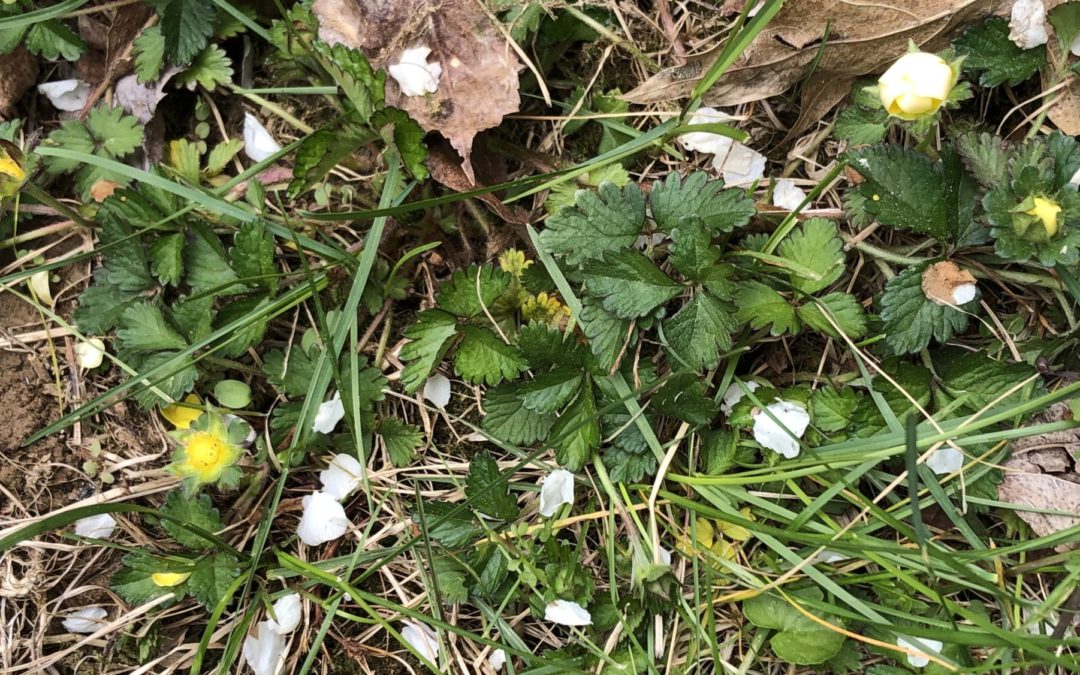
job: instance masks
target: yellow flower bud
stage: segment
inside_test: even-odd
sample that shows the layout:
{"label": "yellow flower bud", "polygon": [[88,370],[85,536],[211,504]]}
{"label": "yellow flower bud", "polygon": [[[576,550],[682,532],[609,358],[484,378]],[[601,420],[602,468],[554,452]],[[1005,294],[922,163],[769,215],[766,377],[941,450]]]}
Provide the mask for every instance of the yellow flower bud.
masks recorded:
{"label": "yellow flower bud", "polygon": [[957,75],[952,66],[939,56],[923,52],[911,52],[898,59],[879,79],[878,84],[881,102],[890,115],[907,120],[912,120],[934,114],[947,99],[956,83]]}
{"label": "yellow flower bud", "polygon": [[174,587],[184,582],[190,577],[190,573],[178,573],[162,572],[152,574],[151,579],[153,583],[160,587]]}
{"label": "yellow flower bud", "polygon": [[1054,237],[1058,230],[1058,215],[1062,209],[1057,203],[1042,197],[1034,197],[1034,206],[1024,213],[1037,217],[1041,221],[1044,227],[1048,238]]}
{"label": "yellow flower bud", "polygon": [[194,421],[202,415],[204,411],[200,406],[201,402],[197,394],[191,393],[184,400],[185,404],[173,403],[168,405],[161,409],[162,416],[167,420],[177,429],[188,429]]}

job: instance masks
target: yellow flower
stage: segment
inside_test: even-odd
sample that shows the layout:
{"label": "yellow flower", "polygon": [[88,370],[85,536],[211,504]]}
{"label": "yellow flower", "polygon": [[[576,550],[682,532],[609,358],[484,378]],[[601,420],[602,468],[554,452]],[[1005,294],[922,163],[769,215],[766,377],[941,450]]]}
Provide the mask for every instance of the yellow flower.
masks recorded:
{"label": "yellow flower", "polygon": [[177,429],[187,429],[203,414],[204,410],[200,406],[201,402],[199,397],[196,394],[192,393],[185,398],[183,403],[173,403],[168,405],[161,409],[162,416],[168,421]]}
{"label": "yellow flower", "polygon": [[[745,527],[724,521],[716,520],[717,529],[721,534],[734,541],[744,542],[751,538],[751,532]],[[757,520],[752,513],[750,507],[745,507],[740,510],[740,515],[744,518],[751,521]]]}
{"label": "yellow flower", "polygon": [[911,52],[901,57],[879,78],[878,85],[880,100],[890,115],[907,120],[912,120],[934,114],[948,98],[957,80],[957,70],[938,55],[922,52]]}
{"label": "yellow flower", "polygon": [[190,577],[190,573],[159,572],[161,573],[154,573],[150,576],[153,583],[160,587],[174,587],[184,582]]}
{"label": "yellow flower", "polygon": [[23,165],[23,156],[21,151],[16,145],[0,138],[0,199],[13,197],[19,190],[26,179],[26,175]]}
{"label": "yellow flower", "polygon": [[526,260],[525,255],[522,251],[512,248],[503,252],[499,257],[498,261],[501,269],[519,279],[527,268],[533,264],[533,260]]}
{"label": "yellow flower", "polygon": [[1025,211],[1026,214],[1034,216],[1040,220],[1044,227],[1048,238],[1052,238],[1057,232],[1059,227],[1058,222],[1058,215],[1062,210],[1061,206],[1051,200],[1041,197],[1033,197],[1034,206],[1030,209]]}
{"label": "yellow flower", "polygon": [[[232,486],[239,477],[239,470],[234,466],[244,451],[238,444],[243,438],[245,432],[237,427],[231,434],[220,415],[208,411],[189,428],[176,431],[171,434],[180,444],[173,454],[173,461],[168,468],[174,473],[184,478],[188,488],[192,490],[204,484],[218,482]],[[231,438],[238,434],[239,438]]]}
{"label": "yellow flower", "polygon": [[688,556],[692,556],[696,554],[695,547],[699,550],[707,550],[712,548],[714,544],[714,529],[711,523],[703,517],[698,517],[694,525],[694,531],[695,539],[691,541],[691,530],[688,530],[677,538],[676,542],[676,546],[678,550]]}
{"label": "yellow flower", "polygon": [[531,295],[527,298],[522,306],[522,315],[525,320],[534,320],[546,322],[555,326],[559,325],[570,317],[570,310],[555,297],[542,292],[537,295]]}

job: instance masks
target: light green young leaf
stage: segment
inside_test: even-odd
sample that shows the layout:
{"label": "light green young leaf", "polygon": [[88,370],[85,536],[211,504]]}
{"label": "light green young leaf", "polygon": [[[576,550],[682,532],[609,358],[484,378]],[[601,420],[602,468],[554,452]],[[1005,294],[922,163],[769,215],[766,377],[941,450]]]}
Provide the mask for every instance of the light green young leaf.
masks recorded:
{"label": "light green young leaf", "polygon": [[135,63],[134,67],[138,84],[146,84],[155,80],[160,76],[164,65],[165,40],[158,23],[143,30],[133,43],[134,59]]}
{"label": "light green young leaf", "polygon": [[455,373],[472,383],[494,385],[505,379],[512,379],[527,368],[527,364],[515,346],[506,344],[490,330],[475,326],[460,326],[463,339],[457,350],[454,360]]}
{"label": "light green young leaf", "polygon": [[86,119],[86,125],[98,146],[107,158],[117,158],[124,157],[141,147],[143,139],[142,125],[134,116],[126,115],[120,107],[111,107],[104,105],[98,105],[91,110]]}
{"label": "light green young leaf", "polygon": [[565,410],[552,427],[549,435],[550,441],[555,447],[557,460],[560,465],[570,471],[578,471],[590,460],[592,454],[599,446],[601,438],[596,406],[591,385],[585,384],[576,400]]}
{"label": "light green young leaf", "polygon": [[496,301],[508,288],[511,278],[508,273],[491,265],[470,265],[467,269],[455,271],[449,281],[442,284],[437,296],[437,307],[463,318],[471,318],[481,315],[486,308],[489,312]]}
{"label": "light green young leaf", "polygon": [[929,345],[932,339],[941,343],[966,329],[969,314],[977,307],[977,299],[958,307],[937,304],[928,298],[922,288],[922,277],[928,265],[910,266],[888,282],[880,299],[881,309],[880,316],[885,325],[886,342],[895,352],[903,354],[917,352]]}
{"label": "light green young leaf", "polygon": [[839,339],[840,334],[833,325],[833,321],[848,338],[857,339],[866,333],[866,322],[862,307],[852,294],[843,292],[834,292],[808,302],[797,309],[798,317],[811,328],[818,331]]}
{"label": "light green young leaf", "polygon": [[682,224],[684,218],[691,217],[700,219],[711,233],[730,232],[739,227],[745,226],[756,213],[753,199],[742,189],[725,189],[722,180],[710,180],[706,172],[694,172],[684,179],[676,172],[671,172],[664,181],[654,183],[650,198],[652,216],[660,229],[669,233]]}
{"label": "light green young leaf", "polygon": [[391,463],[398,468],[408,467],[416,458],[416,451],[423,446],[423,435],[420,429],[395,418],[385,418],[379,422],[379,435],[383,442],[390,457]]}
{"label": "light green young leaf", "polygon": [[151,260],[151,269],[154,275],[164,284],[177,285],[183,274],[183,250],[185,246],[185,238],[183,233],[174,233],[160,238],[152,245],[150,254]]}
{"label": "light green young leaf", "polygon": [[416,323],[405,331],[405,336],[412,341],[402,347],[399,357],[406,365],[402,372],[401,381],[407,393],[412,393],[421,388],[451,346],[451,340],[457,333],[456,318],[452,315],[437,308],[420,312]]}
{"label": "light green young leaf", "polygon": [[[218,510],[214,507],[208,495],[200,494],[189,496],[180,489],[169,492],[160,510],[163,515],[172,517],[213,534],[222,530],[224,526],[220,518]],[[189,549],[203,549],[215,546],[212,542],[168,520],[162,519],[160,524],[179,544]]]}
{"label": "light green young leaf", "polygon": [[233,76],[231,61],[225,51],[217,45],[211,45],[201,51],[187,69],[176,75],[174,82],[193,91],[198,85],[207,91],[213,91],[217,86],[229,83]]}
{"label": "light green young leaf", "polygon": [[180,334],[167,324],[161,310],[156,306],[145,302],[134,305],[126,310],[121,319],[122,328],[117,331],[117,335],[125,349],[141,352],[148,352],[174,349],[181,350],[187,347],[187,343]]}
{"label": "light green young leaf", "polygon": [[33,25],[26,34],[24,46],[32,53],[37,55],[47,61],[56,61],[62,59],[68,61],[77,61],[86,49],[86,43],[74,32],[58,19],[51,19]]}
{"label": "light green young leaf", "polygon": [[738,323],[726,308],[708,293],[698,292],[677,314],[663,323],[664,329],[663,333],[675,358],[695,370],[708,369],[715,367],[719,361],[720,352],[731,348],[732,344],[731,333],[738,328]]}
{"label": "light green young leaf", "polygon": [[548,218],[546,228],[540,235],[541,243],[553,254],[564,257],[568,264],[576,266],[590,259],[602,257],[605,253],[632,246],[643,229],[645,214],[644,198],[637,184],[631,183],[621,189],[611,183],[603,183],[597,192],[582,190],[577,192],[574,206],[563,209]]}
{"label": "light green young leaf", "polygon": [[736,299],[738,322],[749,324],[755,330],[771,325],[771,335],[778,336],[786,333],[796,334],[801,328],[795,311],[789,302],[775,290],[756,280],[740,284]]}
{"label": "light green young leaf", "polygon": [[602,259],[589,261],[584,270],[585,286],[590,295],[601,298],[603,306],[606,310],[621,318],[630,319],[646,315],[658,306],[667,302],[682,292],[683,287],[668,277],[646,257],[637,251],[626,249],[608,254]]}
{"label": "light green young leaf", "polygon": [[230,585],[241,574],[236,558],[228,554],[222,553],[216,553],[203,558],[197,562],[186,584],[191,593],[208,611],[212,611],[225,595]]}
{"label": "light green young leaf", "polygon": [[239,139],[229,139],[216,144],[210,151],[206,160],[206,165],[203,172],[207,177],[214,177],[222,173],[225,169],[230,161],[240,152],[243,147],[243,141]]}
{"label": "light green young leaf", "polygon": [[484,400],[485,415],[481,424],[485,431],[501,441],[517,446],[528,446],[547,437],[555,418],[553,414],[541,414],[528,410],[517,393],[515,385],[506,384],[488,390]]}
{"label": "light green young leaf", "polygon": [[841,276],[844,270],[843,242],[839,238],[836,224],[832,221],[821,218],[811,218],[780,244],[779,251],[781,256],[815,273],[815,277],[810,277],[791,272],[791,283],[797,288],[807,293],[814,293],[829,286]]}
{"label": "light green young leaf", "polygon": [[813,425],[822,432],[829,433],[842,431],[848,428],[860,401],[859,395],[852,388],[845,388],[840,390],[827,386],[816,390],[810,395],[809,404]]}

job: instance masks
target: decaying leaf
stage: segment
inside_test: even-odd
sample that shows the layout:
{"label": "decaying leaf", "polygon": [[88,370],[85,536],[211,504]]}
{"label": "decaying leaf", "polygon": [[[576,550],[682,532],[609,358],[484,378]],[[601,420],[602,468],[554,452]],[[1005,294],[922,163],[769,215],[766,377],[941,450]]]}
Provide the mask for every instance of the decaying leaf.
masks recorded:
{"label": "decaying leaf", "polygon": [[395,0],[390,2],[371,0],[315,0],[313,10],[320,23],[319,37],[329,43],[340,43],[363,52],[374,68],[384,68],[400,62],[406,49],[429,48],[428,62],[441,64],[437,91],[423,95],[405,96],[393,78],[387,78],[386,103],[404,110],[427,131],[437,131],[447,138],[463,159],[462,167],[471,184],[476,182],[470,158],[473,140],[479,131],[497,126],[505,115],[517,111],[520,104],[517,73],[521,66],[512,48],[496,28],[478,0]]}
{"label": "decaying leaf", "polygon": [[[906,52],[909,40],[927,51],[940,50],[967,25],[993,14],[1008,14],[1012,0],[893,0],[885,2],[854,3],[847,0],[802,0],[787,3],[703,99],[708,105],[725,106],[759,100],[782,93],[803,80],[814,65],[813,72],[803,87],[803,128],[838,102],[849,91],[854,78],[879,71]],[[721,52],[723,45],[681,66],[660,72],[625,95],[624,99],[637,104],[656,103],[686,96]]]}
{"label": "decaying leaf", "polygon": [[35,84],[37,75],[37,59],[24,47],[20,46],[10,52],[0,56],[0,118],[4,118],[10,115],[16,103],[30,87]]}
{"label": "decaying leaf", "polygon": [[115,90],[116,99],[125,111],[133,115],[143,124],[148,124],[153,117],[159,103],[165,96],[165,87],[172,78],[182,70],[173,66],[167,70],[155,81],[144,84],[139,83],[135,74],[125,76],[116,83]]}
{"label": "decaying leaf", "polygon": [[[475,181],[469,179],[448,145],[444,142],[429,144],[426,165],[432,177],[438,182],[458,192],[465,192],[476,188]],[[507,206],[494,194],[488,193],[476,197],[506,222],[523,225],[529,222],[529,213],[519,206]],[[475,170],[481,184],[490,184],[499,182],[486,180],[482,166],[479,162]]]}
{"label": "decaying leaf", "polygon": [[942,261],[928,266],[922,277],[922,288],[925,295],[932,301],[940,305],[952,306],[965,304],[975,298],[976,290],[976,279],[971,273],[960,268],[953,261]]}

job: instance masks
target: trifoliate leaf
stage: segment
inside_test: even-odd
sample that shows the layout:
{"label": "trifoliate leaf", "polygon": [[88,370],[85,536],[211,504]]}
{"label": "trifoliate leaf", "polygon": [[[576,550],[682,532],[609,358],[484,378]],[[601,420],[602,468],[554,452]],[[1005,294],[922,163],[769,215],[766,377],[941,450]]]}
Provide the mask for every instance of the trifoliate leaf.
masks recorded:
{"label": "trifoliate leaf", "polygon": [[68,61],[76,61],[86,49],[86,43],[73,31],[56,18],[33,24],[25,36],[24,46],[32,53],[36,54],[47,61],[56,61],[62,59]]}
{"label": "trifoliate leaf", "polygon": [[[169,492],[160,510],[162,514],[199,528],[213,534],[224,529],[218,511],[213,505],[208,495],[198,494],[190,496],[180,489]],[[177,543],[189,549],[203,549],[213,547],[214,543],[186,529],[174,522],[162,518],[161,525]]]}
{"label": "trifoliate leaf", "polygon": [[796,334],[801,328],[794,309],[788,301],[775,290],[758,281],[750,281],[740,284],[735,302],[737,309],[736,316],[740,323],[747,323],[755,330],[763,328],[771,325],[771,334],[777,336],[785,333]]}
{"label": "trifoliate leaf", "polygon": [[135,63],[134,67],[138,84],[146,84],[155,80],[160,76],[164,65],[165,40],[158,23],[143,30],[133,43],[134,59]]}
{"label": "trifoliate leaf", "polygon": [[846,430],[851,423],[854,413],[860,402],[860,397],[852,388],[846,388],[839,390],[827,386],[813,391],[808,402],[814,427],[825,433],[832,433]]}
{"label": "trifoliate leaf", "polygon": [[715,268],[720,257],[719,249],[712,245],[712,236],[700,218],[688,216],[671,232],[672,244],[670,250],[669,261],[674,268],[692,280],[701,281]]}
{"label": "trifoliate leaf", "polygon": [[722,304],[708,293],[698,292],[676,315],[663,322],[663,334],[673,354],[673,358],[693,370],[710,369],[716,366],[719,361],[720,352],[730,349],[732,345],[731,333],[738,328],[738,322]]}
{"label": "trifoliate leaf", "polygon": [[145,302],[134,305],[126,310],[121,319],[122,328],[117,331],[117,336],[125,349],[141,352],[147,352],[174,349],[183,349],[188,346],[183,337],[167,323],[161,311],[157,306]]}
{"label": "trifoliate leaf", "polygon": [[923,154],[897,145],[887,145],[855,149],[850,152],[852,166],[865,180],[855,188],[865,199],[864,210],[884,224],[944,239],[949,235],[945,200],[941,186],[942,180],[940,169]]}
{"label": "trifoliate leaf", "polygon": [[511,278],[507,272],[490,265],[470,265],[468,269],[455,271],[450,280],[441,286],[437,296],[437,305],[442,309],[462,318],[471,318],[481,315],[485,308],[490,312],[495,302],[508,288]]}
{"label": "trifoliate leaf", "polygon": [[571,471],[578,471],[588,462],[592,454],[599,446],[601,438],[596,406],[591,386],[587,383],[580,391],[579,395],[561,415],[551,428],[549,438],[556,450],[556,459],[561,466]]}
{"label": "trifoliate leaf", "polygon": [[923,264],[907,268],[887,283],[881,299],[881,318],[885,324],[886,342],[894,351],[901,354],[918,352],[930,344],[931,339],[944,343],[955,334],[962,332],[967,325],[969,312],[973,311],[977,305],[977,300],[956,308],[946,305],[939,305],[928,298],[922,289],[922,278],[927,266]]}
{"label": "trifoliate leaf", "polygon": [[545,249],[556,255],[564,257],[567,263],[577,266],[587,260],[601,257],[607,252],[632,246],[643,229],[645,214],[644,198],[637,184],[631,183],[621,189],[613,184],[604,182],[596,192],[583,190],[577,192],[574,206],[563,209],[548,218],[545,230],[539,234]]}
{"label": "trifoliate leaf", "polygon": [[520,384],[517,389],[518,395],[526,409],[540,414],[553,413],[560,409],[570,401],[576,394],[582,382],[582,374],[580,370],[564,368],[541,374],[531,381]]}
{"label": "trifoliate leaf", "polygon": [[198,85],[207,91],[212,91],[219,85],[227,84],[232,80],[233,72],[231,61],[225,51],[217,45],[211,45],[201,51],[187,69],[176,75],[174,82],[193,91]]}
{"label": "trifoliate leaf", "polygon": [[256,220],[241,224],[234,237],[234,245],[230,253],[233,271],[249,285],[261,285],[269,290],[275,288],[274,243],[273,238],[262,221]]}
{"label": "trifoliate leaf", "polygon": [[455,316],[441,310],[433,309],[420,312],[416,323],[404,332],[406,337],[412,340],[401,348],[399,356],[405,366],[401,375],[401,381],[407,393],[413,393],[423,386],[427,379],[437,366],[451,345],[450,340],[456,335],[457,329]]}
{"label": "trifoliate leaf", "polygon": [[630,322],[620,319],[602,308],[599,302],[586,297],[580,319],[582,329],[589,341],[589,346],[599,368],[606,372],[614,368],[626,343],[630,338]]}
{"label": "trifoliate leaf", "polygon": [[780,244],[779,251],[781,256],[816,274],[812,277],[804,276],[796,272],[790,272],[792,285],[806,293],[814,293],[827,287],[837,280],[845,270],[844,263],[843,243],[838,236],[838,230],[835,222],[822,218],[811,218],[803,223],[802,227],[796,230]]}
{"label": "trifoliate leaf", "polygon": [[206,47],[209,39],[213,33],[216,11],[213,0],[165,0],[164,4],[157,8],[161,17],[160,25],[164,41],[164,52],[172,63],[180,65],[187,64]]}
{"label": "trifoliate leaf", "polygon": [[183,250],[185,246],[185,238],[183,233],[175,233],[160,238],[151,246],[151,270],[161,283],[176,286],[183,275]]}
{"label": "trifoliate leaf", "polygon": [[482,453],[473,457],[470,463],[470,469],[466,481],[465,494],[472,508],[484,515],[501,520],[513,520],[519,514],[516,500],[509,492],[508,478],[502,475],[496,462],[489,454]]}
{"label": "trifoliate leaf", "polygon": [[455,373],[472,383],[494,385],[505,379],[512,379],[527,368],[527,364],[515,346],[506,344],[490,330],[475,326],[462,326],[460,330],[464,337],[456,352],[454,360]]}
{"label": "trifoliate leaf", "polygon": [[602,299],[603,308],[621,318],[630,319],[646,315],[658,306],[667,302],[682,292],[683,287],[669,278],[646,257],[637,251],[626,249],[608,254],[602,259],[589,261],[584,270],[585,284],[588,294]]}
{"label": "trifoliate leaf", "polygon": [[690,216],[700,219],[711,233],[730,232],[739,227],[745,226],[756,213],[753,199],[742,189],[725,189],[722,180],[710,180],[706,172],[695,172],[684,179],[676,172],[672,172],[662,181],[654,183],[650,198],[651,213],[659,228],[669,233],[682,223],[683,218]]}
{"label": "trifoliate leaf", "polygon": [[871,108],[853,104],[846,108],[839,114],[833,131],[835,136],[840,139],[846,140],[853,146],[868,145],[878,143],[884,138],[888,125],[888,115],[885,109],[879,106]]}
{"label": "trifoliate leaf", "polygon": [[[770,638],[770,646],[777,657],[785,662],[800,665],[810,665],[823,663],[838,653],[844,642],[846,636],[805,616],[780,595],[771,593],[758,595],[742,603],[745,618],[756,626],[779,631]],[[822,597],[820,590],[790,594],[794,602],[799,602],[804,611],[812,611],[801,600],[808,599],[820,601]],[[833,625],[844,625],[838,617],[826,615],[821,619]]]}
{"label": "trifoliate leaf", "polygon": [[525,408],[520,396],[516,392],[516,386],[505,385],[488,390],[484,403],[485,416],[481,424],[485,431],[501,441],[518,446],[527,446],[545,438],[555,420],[555,415],[536,413]]}
{"label": "trifoliate leaf", "polygon": [[378,429],[379,435],[383,442],[390,457],[391,462],[395,467],[402,468],[409,466],[416,457],[416,452],[424,443],[423,435],[420,429],[415,426],[394,418],[385,418],[380,421]]}
{"label": "trifoliate leaf", "polygon": [[958,53],[965,57],[962,70],[979,74],[979,84],[984,87],[994,87],[1004,83],[1015,86],[1030,78],[1047,64],[1047,54],[1045,44],[1029,49],[1022,49],[1011,40],[1009,24],[1005,19],[993,18],[969,29],[953,43]]}
{"label": "trifoliate leaf", "polygon": [[797,309],[797,316],[808,326],[813,329],[839,339],[841,335],[834,326],[834,322],[848,338],[857,339],[866,333],[866,322],[862,307],[852,294],[843,292],[834,292],[808,302]]}
{"label": "trifoliate leaf", "polygon": [[996,361],[983,352],[973,352],[957,348],[937,350],[934,355],[934,366],[945,390],[954,398],[963,398],[967,407],[976,410],[983,408],[996,401],[995,405],[1008,405],[1029,399],[1038,381],[1021,388],[1000,401],[996,400],[1012,388],[1037,374],[1036,368],[1026,363]]}
{"label": "trifoliate leaf", "polygon": [[215,607],[224,597],[229,587],[241,573],[235,557],[222,553],[216,553],[200,560],[196,563],[186,584],[191,593],[208,611],[212,611]]}

